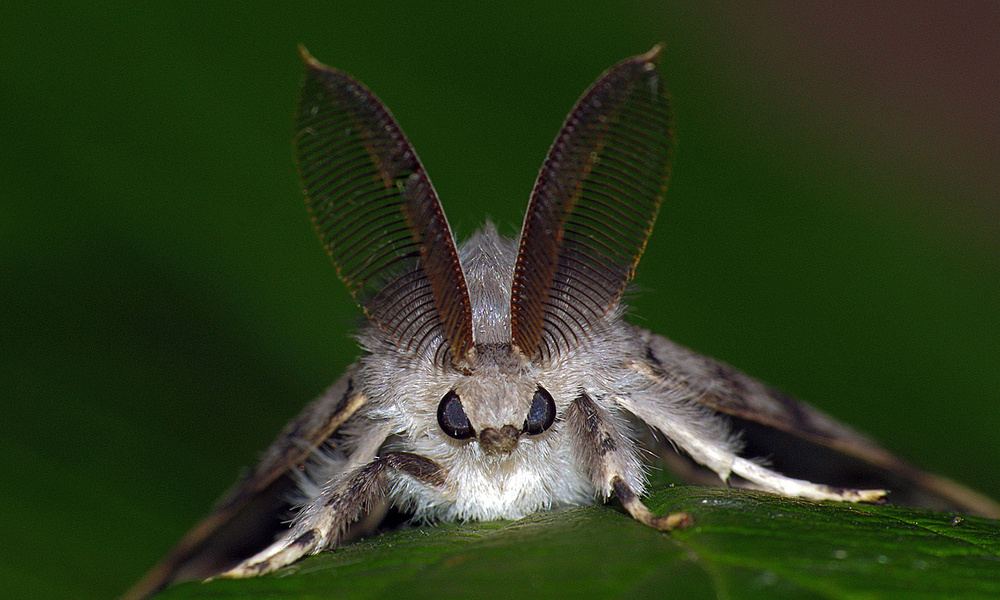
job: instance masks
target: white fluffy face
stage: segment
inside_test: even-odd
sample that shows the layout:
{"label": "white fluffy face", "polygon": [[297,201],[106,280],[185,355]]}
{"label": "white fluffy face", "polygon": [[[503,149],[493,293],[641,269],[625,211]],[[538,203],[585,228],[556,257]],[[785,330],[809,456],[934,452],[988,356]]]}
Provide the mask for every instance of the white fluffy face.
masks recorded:
{"label": "white fluffy face", "polygon": [[[430,518],[483,520],[521,517],[543,508],[564,504],[585,502],[593,498],[594,492],[585,474],[576,469],[573,449],[558,417],[549,429],[537,435],[520,434],[509,452],[489,452],[480,442],[479,435],[488,428],[499,430],[506,425],[521,430],[543,374],[529,364],[507,361],[502,366],[488,356],[470,373],[442,374],[430,363],[393,371],[392,377],[380,378],[372,394],[372,405],[379,408],[375,413],[392,422],[399,441],[393,444],[393,449],[413,452],[440,464],[447,474],[445,486],[431,487],[403,475],[394,480],[396,502],[416,508],[418,515]],[[476,435],[468,439],[455,439],[444,432],[438,420],[438,407],[449,392],[457,395]],[[552,392],[558,414],[573,400],[563,389]]]}
{"label": "white fluffy face", "polygon": [[[579,391],[567,385],[564,379],[521,360],[496,361],[496,354],[510,351],[502,347],[497,353],[481,351],[478,366],[470,373],[442,373],[430,361],[391,371],[392,375],[374,378],[376,385],[370,392],[374,414],[391,421],[398,440],[392,448],[421,455],[441,465],[447,474],[445,486],[432,487],[404,476],[394,478],[394,497],[399,504],[414,507],[419,517],[471,520],[516,519],[541,509],[562,505],[586,503],[594,499],[595,492],[586,473],[577,463],[573,441],[562,422],[561,415]],[[556,410],[555,422],[544,432],[534,435],[521,432],[509,452],[488,451],[480,442],[479,434],[488,428],[496,430],[509,426],[521,431],[528,415],[532,400],[540,385],[552,395]],[[454,439],[442,430],[437,414],[442,399],[451,392],[457,394],[476,436],[468,439]]]}

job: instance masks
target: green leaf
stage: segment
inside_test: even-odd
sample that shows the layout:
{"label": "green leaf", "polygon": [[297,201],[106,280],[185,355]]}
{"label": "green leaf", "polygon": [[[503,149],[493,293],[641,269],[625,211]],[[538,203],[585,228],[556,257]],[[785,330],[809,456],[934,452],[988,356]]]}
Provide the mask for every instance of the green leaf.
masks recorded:
{"label": "green leaf", "polygon": [[749,491],[677,486],[656,490],[647,503],[656,512],[686,511],[695,519],[692,527],[667,534],[649,530],[612,505],[542,512],[514,522],[427,525],[381,535],[303,561],[274,575],[250,580],[226,580],[181,585],[162,594],[164,600],[191,598],[247,598],[284,600],[398,598],[471,599],[484,598],[670,598],[674,599],[813,598],[849,599],[920,598],[1000,598],[1000,525],[993,520],[883,506],[816,503]]}

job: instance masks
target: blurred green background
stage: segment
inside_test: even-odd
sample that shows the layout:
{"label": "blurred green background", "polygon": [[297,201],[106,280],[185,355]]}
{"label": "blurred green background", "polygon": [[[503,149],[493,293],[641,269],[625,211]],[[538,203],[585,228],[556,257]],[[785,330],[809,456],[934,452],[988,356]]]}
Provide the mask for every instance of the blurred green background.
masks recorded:
{"label": "blurred green background", "polygon": [[506,233],[515,234],[538,166],[572,102],[602,70],[663,40],[662,68],[674,98],[679,148],[668,198],[639,271],[632,320],[773,383],[870,433],[917,463],[1000,497],[997,425],[1000,395],[1000,203],[997,199],[1000,127],[1000,11],[994,1],[953,5],[851,2],[805,8],[786,1],[753,8],[718,2],[331,3],[94,3],[12,4],[0,9],[0,229],[0,329],[4,470],[0,492],[0,580],[10,597],[109,598],[122,591],[174,543],[299,408],[332,381],[357,353],[348,334],[358,316],[310,229],[296,181],[291,145],[292,115],[301,68],[295,44],[366,82],[394,112],[420,154],[460,239],[468,236],[488,214]]}

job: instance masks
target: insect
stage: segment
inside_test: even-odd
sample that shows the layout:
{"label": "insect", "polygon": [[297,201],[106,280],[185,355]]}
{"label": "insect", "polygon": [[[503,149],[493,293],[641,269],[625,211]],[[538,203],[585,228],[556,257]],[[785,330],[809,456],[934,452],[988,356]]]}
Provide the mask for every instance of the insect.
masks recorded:
{"label": "insect", "polygon": [[303,185],[313,223],[343,282],[362,308],[369,324],[357,335],[365,354],[282,431],[254,469],[125,598],[143,598],[176,581],[219,576],[243,577],[267,573],[368,532],[392,507],[431,520],[517,519],[536,511],[616,497],[633,518],[660,531],[686,526],[692,518],[685,514],[653,515],[640,500],[646,485],[644,457],[653,451],[694,479],[749,486],[783,495],[822,500],[877,501],[891,491],[893,501],[998,516],[997,504],[961,486],[917,469],[846,426],[719,361],[698,354],[623,320],[621,299],[645,247],[667,187],[673,148],[668,96],[656,65],[660,47],[623,61],[602,74],[575,104],[547,155],[530,198],[519,240],[504,239],[490,223],[458,247],[424,169],[389,111],[357,80],[320,63],[302,49],[306,70],[298,112],[296,144]]}

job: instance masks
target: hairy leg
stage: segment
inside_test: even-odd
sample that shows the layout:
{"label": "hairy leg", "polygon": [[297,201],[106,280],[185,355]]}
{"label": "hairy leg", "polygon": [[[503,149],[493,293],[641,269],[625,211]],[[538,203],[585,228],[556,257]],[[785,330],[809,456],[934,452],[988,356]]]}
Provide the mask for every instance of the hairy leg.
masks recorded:
{"label": "hairy leg", "polygon": [[431,485],[439,486],[444,484],[444,471],[437,463],[418,455],[405,452],[389,452],[353,471],[336,484],[324,488],[323,492],[301,510],[288,533],[264,550],[224,573],[220,577],[238,578],[254,576],[272,572],[296,561],[306,555],[338,545],[347,526],[355,521],[378,499],[384,497],[386,475],[392,470]]}

